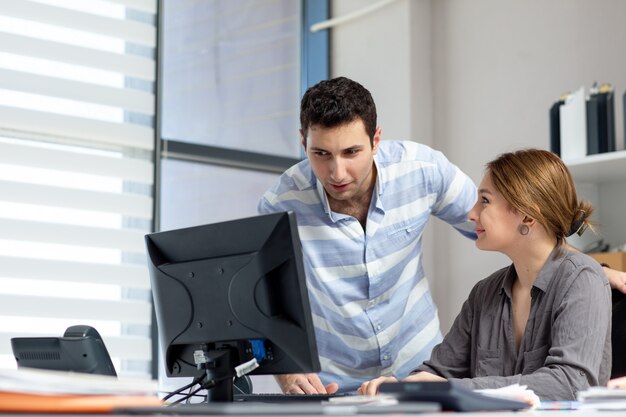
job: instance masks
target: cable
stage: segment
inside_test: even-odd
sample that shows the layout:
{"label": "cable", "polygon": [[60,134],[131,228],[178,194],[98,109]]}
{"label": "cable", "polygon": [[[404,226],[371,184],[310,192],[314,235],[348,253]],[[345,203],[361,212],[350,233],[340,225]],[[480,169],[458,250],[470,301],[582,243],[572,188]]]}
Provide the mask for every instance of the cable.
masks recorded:
{"label": "cable", "polygon": [[[180,392],[187,388],[191,388],[191,387],[199,382],[199,381],[193,384],[189,384],[182,388],[177,390],[176,394],[172,393],[174,395],[178,394],[183,395],[183,397],[167,405],[172,406],[182,403],[182,402],[190,399],[191,397],[196,395],[199,391],[204,390],[208,390],[212,388],[220,382],[228,379],[232,379],[234,375],[229,375],[216,379],[212,379],[200,384],[200,385],[197,389],[186,394],[180,394]],[[203,375],[201,379],[205,379]]]}
{"label": "cable", "polygon": [[173,391],[164,397],[163,398],[162,400],[165,401],[175,395],[179,394],[186,389],[190,388],[197,384],[203,379],[204,379],[206,375],[202,375],[197,377],[192,381],[192,382],[174,391]]}

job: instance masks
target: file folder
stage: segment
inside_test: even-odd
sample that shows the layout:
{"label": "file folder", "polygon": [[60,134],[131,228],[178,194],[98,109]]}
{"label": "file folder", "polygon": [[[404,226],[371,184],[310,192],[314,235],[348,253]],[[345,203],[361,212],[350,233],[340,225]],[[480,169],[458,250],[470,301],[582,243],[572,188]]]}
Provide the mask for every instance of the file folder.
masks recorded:
{"label": "file folder", "polygon": [[587,151],[587,135],[586,100],[584,87],[581,87],[573,93],[567,96],[563,105],[559,107],[560,127],[560,145],[561,157],[565,162],[575,159],[585,158]]}
{"label": "file folder", "polygon": [[615,137],[614,96],[612,87],[608,84],[604,84],[598,88],[593,89],[586,103],[587,117],[587,155],[600,153],[611,152],[615,150]]}
{"label": "file folder", "polygon": [[561,154],[561,148],[560,143],[561,139],[560,132],[560,108],[564,103],[564,99],[562,98],[553,104],[549,111],[550,133],[550,151],[560,156]]}

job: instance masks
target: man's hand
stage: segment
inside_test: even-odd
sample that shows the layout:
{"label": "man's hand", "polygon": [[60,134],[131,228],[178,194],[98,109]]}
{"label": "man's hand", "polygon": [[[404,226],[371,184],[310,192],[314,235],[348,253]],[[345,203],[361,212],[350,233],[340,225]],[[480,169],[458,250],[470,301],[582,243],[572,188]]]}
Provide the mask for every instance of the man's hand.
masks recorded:
{"label": "man's hand", "polygon": [[604,271],[608,278],[610,284],[613,289],[616,289],[625,294],[626,294],[626,272],[624,272],[605,267],[603,267]]}
{"label": "man's hand", "polygon": [[295,374],[275,375],[275,378],[284,394],[331,394],[336,392],[339,387],[337,383],[331,383],[325,386],[322,383],[318,375],[314,373],[307,374]]}

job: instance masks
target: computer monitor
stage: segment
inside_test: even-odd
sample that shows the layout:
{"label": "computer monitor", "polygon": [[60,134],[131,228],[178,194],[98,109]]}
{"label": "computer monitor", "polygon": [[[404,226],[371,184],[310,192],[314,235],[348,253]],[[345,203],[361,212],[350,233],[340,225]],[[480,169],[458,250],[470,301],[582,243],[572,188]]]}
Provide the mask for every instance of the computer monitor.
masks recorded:
{"label": "computer monitor", "polygon": [[232,401],[233,368],[256,357],[260,366],[250,374],[276,374],[310,372],[319,372],[320,366],[312,321],[295,214],[291,212],[282,212],[206,225],[148,234],[146,240],[156,319],[167,375],[173,377],[200,377],[204,374],[218,384],[208,392],[207,401]]}

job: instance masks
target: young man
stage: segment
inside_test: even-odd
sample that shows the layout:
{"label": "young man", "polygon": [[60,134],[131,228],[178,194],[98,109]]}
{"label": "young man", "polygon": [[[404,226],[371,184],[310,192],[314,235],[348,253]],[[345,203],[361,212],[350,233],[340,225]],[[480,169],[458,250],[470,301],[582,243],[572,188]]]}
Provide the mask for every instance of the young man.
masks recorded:
{"label": "young man", "polygon": [[356,390],[363,381],[379,375],[397,375],[403,377],[429,357],[432,347],[441,340],[438,319],[421,263],[421,244],[423,231],[431,213],[454,226],[463,224],[476,199],[476,189],[472,181],[440,153],[414,142],[381,141],[381,130],[376,123],[376,108],[369,91],[359,84],[345,77],[321,82],[307,91],[301,103],[301,137],[307,158],[284,173],[276,185],[263,196],[257,209],[261,213],[291,210],[297,215],[322,370],[322,374],[276,376],[283,391],[291,393],[312,393]]}
{"label": "young man", "polygon": [[[311,374],[280,375],[276,377],[284,393],[319,393],[356,390],[362,382],[381,376],[405,377],[429,357],[432,349],[441,339],[437,314],[422,267],[421,244],[423,231],[431,215],[438,217],[475,240],[474,225],[465,221],[476,200],[476,188],[471,180],[439,152],[415,142],[381,141],[381,129],[377,125],[376,109],[371,93],[358,83],[342,77],[318,83],[306,92],[301,101],[301,139],[308,158],[286,171],[259,202],[258,211],[262,213],[290,210],[296,212],[302,246],[310,300],[322,370],[321,375]],[[606,269],[613,287],[626,293],[626,274]]]}

